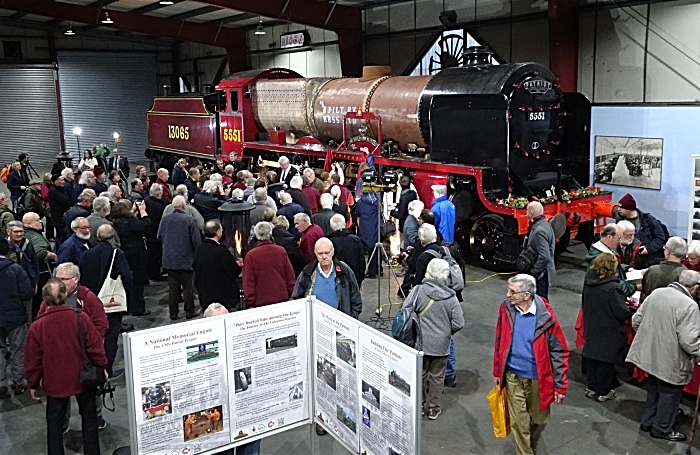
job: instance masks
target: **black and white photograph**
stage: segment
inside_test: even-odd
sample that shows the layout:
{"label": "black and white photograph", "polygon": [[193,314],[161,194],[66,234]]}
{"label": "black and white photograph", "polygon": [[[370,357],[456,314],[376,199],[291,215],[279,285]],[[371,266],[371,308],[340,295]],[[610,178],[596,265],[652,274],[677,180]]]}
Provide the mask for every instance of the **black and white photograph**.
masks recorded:
{"label": "black and white photograph", "polygon": [[291,386],[289,390],[289,396],[290,402],[295,401],[301,400],[304,396],[303,391],[303,381],[301,381]]}
{"label": "black and white photograph", "polygon": [[347,363],[354,368],[356,365],[356,345],[355,341],[350,338],[345,336],[337,331],[336,333],[336,356]]}
{"label": "black and white photograph", "polygon": [[663,139],[659,138],[616,137],[611,136],[595,136],[595,183],[606,184],[660,190],[661,186],[662,163],[663,159]]}
{"label": "black and white photograph", "polygon": [[243,392],[248,390],[252,384],[252,370],[251,366],[235,370],[234,372],[235,393]]}
{"label": "black and white photograph", "polygon": [[327,359],[321,356],[316,356],[317,363],[316,370],[316,374],[318,379],[325,383],[334,390],[336,390],[336,365]]}
{"label": "black and white photograph", "polygon": [[380,392],[378,388],[371,385],[363,380],[362,383],[362,398],[377,408],[381,407],[380,406]]}
{"label": "black and white photograph", "polygon": [[266,354],[270,354],[288,349],[295,348],[298,346],[297,334],[293,333],[269,338],[266,339]]}

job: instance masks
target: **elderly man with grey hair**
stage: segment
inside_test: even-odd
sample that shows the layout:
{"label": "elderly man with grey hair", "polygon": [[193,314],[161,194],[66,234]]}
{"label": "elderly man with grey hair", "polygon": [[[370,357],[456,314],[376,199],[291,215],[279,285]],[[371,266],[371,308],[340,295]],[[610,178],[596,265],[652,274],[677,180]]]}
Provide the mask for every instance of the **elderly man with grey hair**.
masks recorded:
{"label": "elderly man with grey hair", "polygon": [[548,301],[536,294],[536,279],[530,275],[518,274],[508,280],[506,298],[500,306],[496,330],[493,369],[494,382],[501,387],[506,387],[510,421],[517,453],[532,455],[548,420],[552,403],[561,403],[567,393],[568,383],[567,375],[569,351],[562,329]]}
{"label": "elderly man with grey hair", "polygon": [[261,187],[254,190],[253,198],[254,202],[254,208],[250,212],[250,221],[253,226],[259,222],[263,220],[263,216],[265,212],[265,209],[269,207],[266,202],[268,197],[266,189]]}
{"label": "elderly man with grey hair", "polygon": [[[185,209],[185,213],[190,216],[194,218],[200,230],[203,230],[204,226],[204,219],[200,213],[198,212],[196,208],[187,202]],[[189,195],[188,187],[184,184],[180,184],[182,185],[178,185],[173,193],[174,196],[180,195],[184,197],[186,201],[189,201],[188,193]],[[163,212],[163,216],[167,216],[173,212],[174,208],[172,203],[166,206]]]}
{"label": "elderly man with grey hair", "polygon": [[554,284],[556,277],[556,272],[554,260],[555,243],[555,238],[553,230],[551,226],[544,216],[544,210],[541,203],[534,201],[528,204],[526,211],[527,217],[529,221],[529,225],[525,247],[525,254],[531,254],[533,258],[531,267],[527,270],[520,270],[528,273],[536,278],[537,282],[537,294],[546,299],[548,298],[548,292],[549,286]]}
{"label": "elderly man with grey hair", "polygon": [[294,227],[301,233],[301,237],[299,244],[307,264],[315,258],[314,247],[317,240],[324,236],[323,230],[319,226],[312,224],[309,215],[305,213],[299,213],[294,216]]}
{"label": "elderly man with grey hair", "polygon": [[423,282],[411,290],[404,303],[402,308],[411,308],[419,315],[421,332],[422,336],[419,341],[422,345],[415,348],[424,352],[423,363],[423,414],[427,413],[429,420],[436,420],[441,412],[439,401],[443,392],[446,370],[452,335],[464,327],[464,318],[461,306],[456,297],[455,292],[445,285],[450,273],[448,263],[442,259],[432,259],[428,265]]}
{"label": "elderly man with grey hair", "polygon": [[164,278],[161,273],[162,251],[162,245],[157,236],[157,232],[167,203],[162,198],[163,192],[161,184],[153,183],[149,190],[149,196],[145,198],[144,203],[146,206],[146,211],[151,221],[149,228],[146,234],[146,242],[148,258],[148,275],[150,280],[157,281],[162,281]]}
{"label": "elderly man with grey hair", "polygon": [[216,302],[223,303],[228,309],[234,309],[238,306],[240,292],[237,281],[241,271],[242,260],[236,260],[229,248],[222,244],[223,228],[221,223],[217,218],[206,222],[203,233],[205,238],[195,250],[194,255],[194,283],[199,295],[199,301],[202,309],[206,310],[211,303]]}
{"label": "elderly man with grey hair", "polygon": [[332,231],[330,224],[330,219],[337,213],[333,209],[334,200],[332,195],[328,193],[325,193],[320,196],[321,210],[311,216],[311,222],[319,226],[322,230],[325,236],[328,236]]}
{"label": "elderly man with grey hair", "polygon": [[314,294],[317,299],[334,308],[358,320],[362,307],[362,299],[355,275],[348,265],[334,257],[334,249],[333,244],[329,239],[322,237],[314,245],[315,259],[310,262],[299,275],[295,284],[292,298],[300,298]]}
{"label": "elderly man with grey hair", "polygon": [[366,265],[363,245],[359,237],[353,234],[346,226],[345,218],[339,214],[335,214],[330,220],[330,225],[332,232],[326,236],[333,244],[336,258],[349,266],[354,273],[359,286],[362,286],[365,276]]}
{"label": "elderly man with grey hair", "polygon": [[[96,234],[99,227],[106,224],[114,227],[112,223],[106,217],[110,215],[111,207],[110,200],[106,197],[101,196],[94,199],[93,204],[93,212],[87,218],[90,225],[90,237],[89,242],[91,247],[94,247],[99,241]],[[115,230],[115,242],[117,247],[121,246],[119,238]]]}
{"label": "elderly man with grey hair", "polygon": [[172,202],[173,196],[167,182],[169,177],[169,171],[164,168],[160,168],[157,172],[157,178],[155,182],[156,183],[162,186],[163,195],[162,197],[165,202],[168,203]]}
{"label": "elderly man with grey hair", "polygon": [[186,207],[186,199],[181,195],[177,195],[173,200],[174,211],[169,215],[163,217],[160,223],[157,234],[158,240],[162,242],[163,248],[162,264],[164,270],[168,272],[169,295],[168,301],[171,321],[176,321],[179,316],[179,304],[181,292],[184,300],[184,307],[187,319],[191,319],[200,315],[202,310],[195,309],[194,298],[193,275],[194,254],[195,250],[201,243],[201,233],[194,219],[185,213]]}
{"label": "elderly man with grey hair", "polygon": [[212,179],[206,181],[203,186],[202,191],[198,193],[194,196],[194,205],[205,221],[218,218],[219,214],[218,208],[225,203],[223,196],[224,194],[222,191],[221,182]]}
{"label": "elderly man with grey hair", "polygon": [[687,254],[688,250],[686,242],[682,238],[674,236],[668,239],[664,246],[664,255],[665,259],[660,264],[649,267],[642,277],[642,298],[648,296],[656,289],[668,286],[670,283],[678,281],[680,275],[686,268],[682,262]]}
{"label": "elderly man with grey hair", "polygon": [[294,218],[297,214],[305,212],[302,206],[294,202],[291,195],[287,193],[281,193],[280,198],[281,207],[277,210],[276,215],[285,217],[289,223],[289,231],[298,241],[301,237],[301,234],[294,225]]}
{"label": "elderly man with grey hair", "polygon": [[287,301],[293,292],[295,280],[294,271],[286,251],[283,247],[274,244],[271,238],[274,226],[270,222],[262,221],[254,225],[254,234],[259,243],[247,253],[243,265],[243,282],[244,300],[248,308],[264,306]]}
{"label": "elderly man with grey hair", "polygon": [[[684,386],[691,381],[694,369],[693,357],[700,357],[700,312],[694,298],[700,287],[700,273],[689,270],[683,270],[677,280],[666,287],[657,288],[649,295],[632,318],[632,326],[637,332],[631,346],[626,360],[649,374],[647,381],[647,399],[640,427],[643,432],[650,432],[651,437],[673,441],[686,441],[686,435],[674,429],[674,425]],[[680,249],[680,244],[676,242],[675,247]]]}
{"label": "elderly man with grey hair", "polygon": [[317,177],[315,171],[311,168],[304,168],[303,174],[307,179],[310,185],[311,186],[318,190],[320,194],[323,194],[326,190],[325,186],[322,180]]}
{"label": "elderly man with grey hair", "polygon": [[288,193],[292,196],[293,201],[303,207],[305,213],[310,216],[312,215],[311,205],[307,197],[302,190],[303,182],[302,178],[299,176],[294,176],[291,180],[289,187],[286,191]]}
{"label": "elderly man with grey hair", "polygon": [[620,263],[629,267],[639,269],[644,267],[643,261],[637,256],[638,251],[642,245],[640,240],[635,237],[635,232],[636,230],[634,224],[626,220],[621,220],[616,223],[620,228],[622,232],[622,236],[616,250],[618,254]]}
{"label": "elderly man with grey hair", "polygon": [[298,175],[297,169],[292,166],[289,159],[285,156],[281,156],[278,161],[280,166],[277,170],[278,181],[283,184],[285,188],[290,187],[291,180],[293,177]]}
{"label": "elderly man with grey hair", "polygon": [[[589,268],[595,258],[602,253],[609,253],[616,257],[617,250],[623,235],[622,227],[614,223],[610,223],[603,228],[600,234],[600,240],[591,246],[588,253],[585,258]],[[621,288],[626,297],[630,297],[636,292],[637,288],[636,283],[626,281],[626,273],[628,266],[624,264],[618,264],[618,277]]]}

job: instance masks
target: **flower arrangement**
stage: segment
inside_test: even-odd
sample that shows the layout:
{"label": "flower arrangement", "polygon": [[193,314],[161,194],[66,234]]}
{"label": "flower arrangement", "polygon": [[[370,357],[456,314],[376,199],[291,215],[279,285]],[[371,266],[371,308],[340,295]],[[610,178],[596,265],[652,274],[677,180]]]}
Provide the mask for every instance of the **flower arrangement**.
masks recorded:
{"label": "flower arrangement", "polygon": [[[525,208],[530,201],[538,201],[543,204],[553,203],[556,202],[555,192],[552,190],[552,195],[539,198],[537,196],[533,196],[529,199],[523,196],[514,196],[511,194],[506,198],[500,199],[496,199],[496,204],[512,208]],[[604,191],[599,187],[588,186],[569,191],[562,190],[562,199],[567,202],[600,194]]]}

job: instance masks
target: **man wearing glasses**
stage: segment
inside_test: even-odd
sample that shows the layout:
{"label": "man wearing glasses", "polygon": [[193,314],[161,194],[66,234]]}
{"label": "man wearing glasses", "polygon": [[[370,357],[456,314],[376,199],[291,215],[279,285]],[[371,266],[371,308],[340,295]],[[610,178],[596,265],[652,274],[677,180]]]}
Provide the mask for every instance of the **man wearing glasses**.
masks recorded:
{"label": "man wearing glasses", "polygon": [[536,294],[536,279],[530,275],[518,274],[508,280],[508,288],[505,301],[500,306],[496,332],[493,373],[496,385],[507,388],[507,398],[511,427],[514,437],[517,455],[533,455],[538,442],[548,420],[552,402],[560,404],[566,394],[568,385],[567,374],[569,350],[562,330],[548,301]]}

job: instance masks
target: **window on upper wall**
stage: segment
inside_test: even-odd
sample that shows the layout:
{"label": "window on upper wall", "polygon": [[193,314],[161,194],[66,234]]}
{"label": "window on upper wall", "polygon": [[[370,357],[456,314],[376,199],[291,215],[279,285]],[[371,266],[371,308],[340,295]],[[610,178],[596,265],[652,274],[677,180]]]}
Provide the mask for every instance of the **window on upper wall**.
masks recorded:
{"label": "window on upper wall", "polygon": [[[459,67],[464,65],[464,60],[463,53],[468,47],[477,46],[483,46],[474,37],[460,29],[442,32],[433,45],[424,55],[412,71],[410,75],[427,75],[434,74],[443,69],[451,67]],[[491,57],[491,64],[499,64],[495,58]]]}

